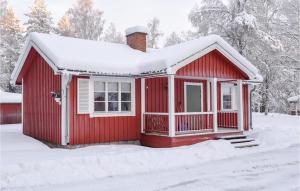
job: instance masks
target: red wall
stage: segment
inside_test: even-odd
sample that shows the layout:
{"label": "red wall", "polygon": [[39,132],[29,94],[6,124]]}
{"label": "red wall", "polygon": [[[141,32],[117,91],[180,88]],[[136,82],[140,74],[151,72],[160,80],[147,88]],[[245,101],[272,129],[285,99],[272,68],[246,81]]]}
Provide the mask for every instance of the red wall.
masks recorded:
{"label": "red wall", "polygon": [[28,57],[22,70],[21,73],[23,76],[23,107],[24,111],[23,128],[23,133],[38,139],[58,144],[60,144],[61,140],[61,108],[59,104],[55,102],[50,93],[52,91],[60,92],[61,88],[61,78],[59,75],[55,75],[53,71],[42,57],[33,49],[31,49]]}
{"label": "red wall", "polygon": [[73,77],[70,86],[70,144],[79,144],[102,143],[106,142],[127,141],[134,141],[139,140],[140,136],[141,112],[140,101],[140,80],[136,80],[135,87],[136,88],[135,93],[136,101],[135,99],[136,107],[136,116],[112,117],[96,117],[92,118],[87,114],[77,114],[77,81],[78,77]]}
{"label": "red wall", "polygon": [[12,124],[21,123],[21,119],[22,115],[21,110],[21,103],[1,103],[0,106],[0,124]]}
{"label": "red wall", "polygon": [[248,79],[247,75],[244,73],[224,56],[219,52],[216,50],[214,50],[189,64],[182,68],[181,68],[177,71],[176,75],[181,76],[186,76],[207,77],[216,77],[220,78],[239,79]]}

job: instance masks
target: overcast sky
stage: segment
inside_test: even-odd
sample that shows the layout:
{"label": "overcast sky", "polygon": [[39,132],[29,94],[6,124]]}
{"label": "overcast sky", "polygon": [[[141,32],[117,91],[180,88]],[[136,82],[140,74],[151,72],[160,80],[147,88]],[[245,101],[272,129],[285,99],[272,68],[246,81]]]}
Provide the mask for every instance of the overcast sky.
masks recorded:
{"label": "overcast sky", "polygon": [[[192,27],[188,21],[188,14],[195,4],[200,4],[202,0],[94,0],[95,7],[103,11],[107,26],[111,22],[115,23],[118,30],[122,32],[128,27],[138,25],[145,25],[151,18],[156,17],[160,19],[160,28],[165,34],[165,36],[173,31],[180,31],[189,29]],[[46,0],[48,8],[52,13],[55,23],[59,20],[59,19],[77,0]],[[23,22],[27,20],[23,13],[29,12],[29,8],[32,4],[34,0],[8,0],[9,5],[10,5],[15,9],[16,13]]]}

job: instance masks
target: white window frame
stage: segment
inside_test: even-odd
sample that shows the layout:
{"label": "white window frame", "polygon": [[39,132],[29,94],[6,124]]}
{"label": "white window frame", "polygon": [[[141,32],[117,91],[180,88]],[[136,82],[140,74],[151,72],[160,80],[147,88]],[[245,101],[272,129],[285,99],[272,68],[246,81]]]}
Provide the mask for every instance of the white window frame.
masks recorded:
{"label": "white window frame", "polygon": [[[90,100],[89,98],[90,117],[98,117],[127,116],[135,116],[135,106],[136,108],[135,101],[135,80],[134,78],[108,77],[91,77],[90,80],[90,90],[89,94]],[[118,101],[120,104],[118,104],[119,111],[112,111],[108,111],[108,102],[109,101],[105,100],[105,110],[107,111],[99,112],[95,112],[94,109],[94,82],[97,81],[105,82],[105,87],[106,85],[107,86],[108,82],[117,82],[118,84],[118,91],[119,95],[118,97]],[[131,83],[131,111],[120,111],[121,110],[121,83],[124,82]],[[105,90],[105,99],[109,98],[108,97],[108,88],[106,87]]]}
{"label": "white window frame", "polygon": [[[236,87],[234,83],[221,83],[221,111],[237,111],[237,85]],[[230,109],[226,109],[222,106],[225,106],[223,105],[223,101],[224,87],[227,87],[232,88],[231,100],[231,104],[232,108]]]}
{"label": "white window frame", "polygon": [[187,112],[188,112],[187,109],[187,86],[200,86],[201,92],[201,111],[199,112],[203,112],[203,101],[204,97],[203,90],[203,83],[201,82],[184,82],[184,111]]}

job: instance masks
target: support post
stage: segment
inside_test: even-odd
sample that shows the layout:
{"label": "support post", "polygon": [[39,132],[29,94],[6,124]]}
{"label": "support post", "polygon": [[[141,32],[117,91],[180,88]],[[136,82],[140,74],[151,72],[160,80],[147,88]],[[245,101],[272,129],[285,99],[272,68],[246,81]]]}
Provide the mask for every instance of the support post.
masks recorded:
{"label": "support post", "polygon": [[68,120],[69,114],[69,106],[68,95],[69,85],[72,78],[72,75],[68,74],[63,74],[61,77],[61,145],[67,145],[69,142],[69,118]]}
{"label": "support post", "polygon": [[142,133],[146,132],[144,130],[144,121],[145,105],[145,79],[143,78],[141,78],[141,133]]}
{"label": "support post", "polygon": [[244,130],[243,109],[243,87],[242,80],[238,80],[237,82],[237,86],[238,102],[238,129],[242,131]]}
{"label": "support post", "polygon": [[169,120],[169,135],[170,137],[174,137],[175,135],[175,105],[174,107],[175,102],[175,98],[174,93],[175,95],[174,80],[174,75],[169,75],[168,78],[168,102]]}
{"label": "support post", "polygon": [[211,81],[212,87],[212,104],[213,120],[213,128],[214,132],[217,132],[218,128],[217,117],[217,78],[213,78]]}

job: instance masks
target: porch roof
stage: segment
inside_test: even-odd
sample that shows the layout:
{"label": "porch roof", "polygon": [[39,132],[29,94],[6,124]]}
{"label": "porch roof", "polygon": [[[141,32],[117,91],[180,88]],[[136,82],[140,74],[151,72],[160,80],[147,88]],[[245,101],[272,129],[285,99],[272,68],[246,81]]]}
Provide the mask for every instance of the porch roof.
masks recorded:
{"label": "porch roof", "polygon": [[258,72],[257,68],[241,55],[223,39],[219,36],[215,35],[211,35],[160,49],[151,49],[146,52],[142,52],[131,48],[128,45],[122,44],[94,41],[68,37],[51,34],[31,33],[28,38],[14,70],[12,74],[12,82],[15,83],[28,55],[31,48],[36,49],[39,53],[56,72],[61,73],[72,73],[76,75],[86,74],[91,75],[108,75],[131,76],[138,76],[156,74],[160,73],[167,74],[175,74],[178,69],[183,66],[215,49],[219,50],[223,54],[229,59],[238,67],[248,75],[250,80],[260,80],[262,79]]}

